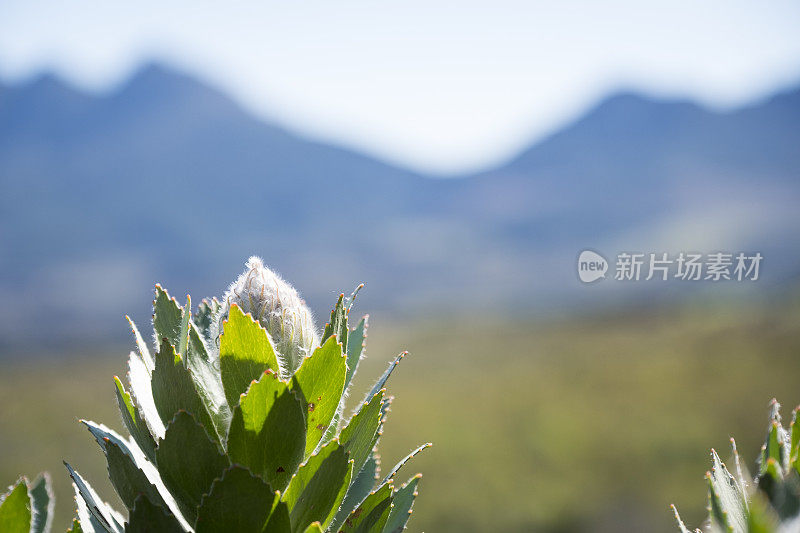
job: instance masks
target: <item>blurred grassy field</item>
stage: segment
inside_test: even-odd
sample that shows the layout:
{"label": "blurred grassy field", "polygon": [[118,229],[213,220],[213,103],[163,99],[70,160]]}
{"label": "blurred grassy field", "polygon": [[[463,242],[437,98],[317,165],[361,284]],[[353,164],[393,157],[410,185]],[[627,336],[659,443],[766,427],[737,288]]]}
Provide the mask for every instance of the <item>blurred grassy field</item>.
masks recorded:
{"label": "blurred grassy field", "polygon": [[[455,320],[396,325],[373,316],[368,343],[369,359],[356,377],[355,401],[401,348],[411,352],[394,374],[389,389],[396,397],[381,447],[385,469],[420,442],[431,441],[436,445],[406,467],[405,475],[424,472],[410,530],[431,532],[550,531],[675,531],[668,505],[676,502],[688,524],[701,525],[706,497],[703,479],[711,446],[729,453],[728,437],[735,436],[745,458],[754,459],[766,425],[767,403],[774,395],[784,403],[787,416],[800,399],[800,306],[793,304],[765,307],[733,303],[718,306],[660,310],[643,309],[547,321]],[[57,486],[57,528],[65,527],[74,507],[62,459],[68,460],[111,501],[118,504],[107,481],[101,453],[77,418],[90,418],[120,429],[110,376],[124,373],[126,346],[98,354],[5,359],[0,378],[0,481],[10,483],[20,471],[33,475],[43,469],[51,470]]]}

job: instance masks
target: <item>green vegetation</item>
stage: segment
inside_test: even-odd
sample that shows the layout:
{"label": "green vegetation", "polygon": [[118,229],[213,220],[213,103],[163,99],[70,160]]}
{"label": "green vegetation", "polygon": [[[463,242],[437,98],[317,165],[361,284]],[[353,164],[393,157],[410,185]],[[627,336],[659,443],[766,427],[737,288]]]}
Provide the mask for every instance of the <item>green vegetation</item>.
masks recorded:
{"label": "green vegetation", "polygon": [[[81,419],[106,457],[108,477],[126,512],[109,503],[66,461],[77,505],[72,531],[104,533],[173,532],[221,533],[231,531],[246,533],[401,533],[409,520],[420,475],[414,475],[402,486],[396,476],[404,465],[428,444],[420,446],[391,469],[381,471],[376,455],[392,399],[385,387],[402,354],[380,376],[348,417],[344,411],[348,390],[365,350],[366,317],[352,331],[347,324],[357,290],[348,299],[341,294],[320,337],[309,311],[297,292],[256,258],[249,259],[245,272],[231,285],[221,301],[205,299],[193,315],[189,297],[183,308],[157,284],[153,303],[154,353],[131,321],[137,348],[129,354],[127,380],[129,391],[119,378],[114,378],[116,403],[130,439],[103,424]],[[0,531],[36,531],[50,513],[50,491],[39,483],[29,488],[23,477],[0,501]]]}
{"label": "green vegetation", "polygon": [[[392,392],[397,395],[381,445],[382,463],[393,464],[409,452],[421,436],[437,445],[419,458],[416,466],[424,472],[424,497],[415,504],[410,531],[443,532],[478,531],[629,531],[674,532],[676,525],[668,504],[676,503],[685,522],[698,527],[705,518],[707,497],[703,478],[710,449],[728,450],[731,435],[749,460],[761,446],[769,400],[776,396],[789,406],[800,402],[797,378],[800,372],[800,307],[795,305],[760,307],[744,302],[732,302],[720,307],[659,310],[640,309],[546,321],[511,321],[498,318],[432,320],[423,323],[393,323],[389,317],[373,315],[369,335],[369,358],[362,363],[353,383],[353,391],[366,391],[400,345],[411,352],[392,376]],[[25,357],[4,362],[0,383],[0,479],[13,480],[21,472],[60,471],[62,458],[78,466],[101,494],[111,494],[105,464],[88,444],[92,438],[75,426],[77,416],[105,420],[116,430],[122,429],[107,376],[125,372],[116,348],[99,350],[102,356]],[[71,519],[71,492],[67,476],[53,476],[59,501],[55,528],[63,528]],[[362,394],[354,393],[350,400],[358,402]]]}
{"label": "green vegetation", "polygon": [[[730,469],[724,464],[714,449],[711,454],[712,468],[706,475],[708,490],[708,528],[713,532],[752,533],[777,533],[781,531],[796,531],[800,525],[800,445],[800,407],[794,410],[793,418],[788,430],[782,425],[779,402],[772,400],[769,422],[765,440],[756,464],[756,475],[752,478],[743,467],[734,439],[731,439],[733,457]],[[682,533],[690,532],[673,505],[677,522]]]}

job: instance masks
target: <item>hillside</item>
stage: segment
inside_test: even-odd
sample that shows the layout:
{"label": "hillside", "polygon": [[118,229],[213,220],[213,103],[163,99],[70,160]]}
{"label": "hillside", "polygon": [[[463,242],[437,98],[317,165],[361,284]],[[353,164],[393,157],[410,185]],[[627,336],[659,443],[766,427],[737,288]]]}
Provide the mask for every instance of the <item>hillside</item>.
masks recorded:
{"label": "hillside", "polygon": [[[299,286],[320,314],[340,291],[366,280],[363,308],[403,311],[422,308],[464,312],[465,305],[531,310],[590,301],[602,293],[578,286],[573,265],[577,252],[586,247],[608,250],[757,250],[766,255],[763,283],[778,285],[795,276],[800,256],[798,201],[800,197],[800,88],[728,113],[713,112],[689,102],[658,101],[630,92],[609,97],[582,117],[494,170],[444,181],[393,166],[350,150],[305,139],[282,127],[253,118],[228,97],[193,78],[158,65],[148,65],[111,94],[83,94],[49,74],[19,85],[0,88],[0,298],[17,303],[0,307],[0,345],[73,341],[125,336],[124,312],[146,322],[151,284],[158,279],[175,294],[219,294],[250,254],[258,253]],[[52,316],[47,334],[33,328],[33,319]]]}

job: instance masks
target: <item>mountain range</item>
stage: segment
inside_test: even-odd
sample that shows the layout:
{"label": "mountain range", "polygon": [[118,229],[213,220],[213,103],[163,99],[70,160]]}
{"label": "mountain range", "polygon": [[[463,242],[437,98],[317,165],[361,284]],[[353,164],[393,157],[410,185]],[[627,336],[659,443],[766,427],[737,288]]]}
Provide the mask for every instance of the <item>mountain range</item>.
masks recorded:
{"label": "mountain range", "polygon": [[24,83],[0,86],[0,308],[0,346],[91,341],[125,336],[124,313],[146,323],[151,285],[158,280],[175,295],[220,295],[251,254],[259,255],[298,287],[321,317],[337,296],[364,280],[363,308],[402,314],[417,310],[452,313],[525,312],[594,304],[652,293],[697,290],[698,285],[601,282],[588,288],[580,284],[575,273],[577,253],[586,248],[604,252],[611,262],[617,252],[758,251],[765,256],[759,287],[781,287],[795,280],[800,267],[800,87],[732,111],[717,112],[688,101],[668,101],[628,92],[605,98],[581,117],[492,170],[446,179],[423,175],[341,147],[306,139],[279,125],[257,119],[224,94],[191,76],[151,63],[111,93],[90,95],[49,74]]}

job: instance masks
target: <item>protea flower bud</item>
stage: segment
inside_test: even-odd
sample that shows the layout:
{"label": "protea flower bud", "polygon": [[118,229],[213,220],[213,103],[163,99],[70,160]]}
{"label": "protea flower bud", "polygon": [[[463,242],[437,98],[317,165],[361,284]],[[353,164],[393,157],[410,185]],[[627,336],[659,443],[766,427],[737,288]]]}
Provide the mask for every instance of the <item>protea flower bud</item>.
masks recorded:
{"label": "protea flower bud", "polygon": [[246,269],[228,289],[222,299],[222,305],[217,322],[218,332],[223,334],[223,321],[227,318],[231,304],[236,304],[245,313],[251,314],[268,332],[286,367],[285,371],[290,374],[298,368],[303,360],[320,343],[311,312],[294,287],[264,265],[260,257],[253,256],[246,262]]}

